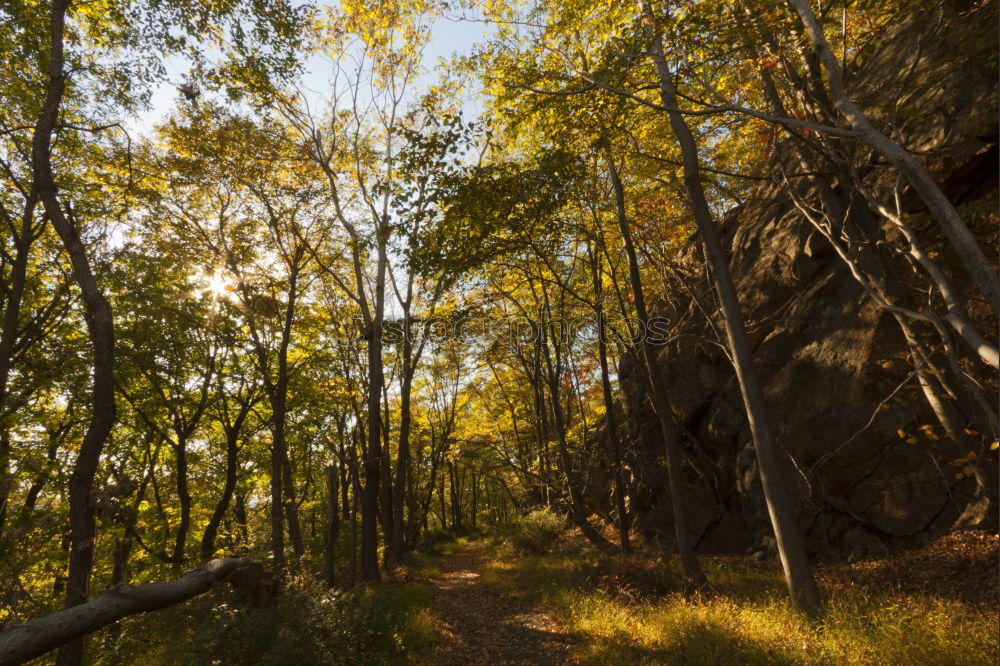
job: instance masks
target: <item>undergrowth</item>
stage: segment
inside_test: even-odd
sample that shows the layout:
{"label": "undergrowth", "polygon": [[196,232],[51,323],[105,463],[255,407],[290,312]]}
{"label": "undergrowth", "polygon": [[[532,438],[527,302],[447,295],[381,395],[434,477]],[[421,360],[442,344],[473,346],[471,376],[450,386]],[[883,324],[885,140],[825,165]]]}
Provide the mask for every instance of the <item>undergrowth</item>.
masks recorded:
{"label": "undergrowth", "polygon": [[505,536],[512,544],[521,550],[530,554],[542,554],[547,553],[558,547],[560,541],[567,528],[567,522],[564,516],[547,507],[543,507],[533,511],[506,527]]}
{"label": "undergrowth", "polygon": [[704,558],[703,563],[716,592],[703,598],[685,599],[683,580],[664,563],[644,555],[605,555],[575,544],[549,555],[525,556],[507,541],[490,545],[491,560],[483,576],[484,583],[503,587],[548,607],[567,630],[577,636],[579,661],[592,664],[792,664],[925,665],[996,664],[998,655],[996,612],[957,601],[848,587],[830,591],[824,620],[812,623],[791,609],[779,570],[734,558]]}
{"label": "undergrowth", "polygon": [[91,649],[95,664],[137,663],[162,665],[217,664],[228,666],[352,664],[431,663],[428,656],[439,635],[436,621],[427,609],[431,593],[429,586],[421,583],[366,585],[347,590],[327,590],[320,580],[301,576],[291,580],[278,601],[266,608],[238,609],[229,604],[225,592],[215,593],[189,604],[126,620],[118,627],[101,633]]}
{"label": "undergrowth", "polygon": [[232,604],[232,592],[222,587],[187,603],[143,616],[131,617],[93,636],[89,652],[95,665],[141,664],[148,666],[200,665],[247,666],[366,664],[431,664],[433,648],[440,638],[439,623],[429,610],[432,588],[424,579],[436,575],[436,558],[464,547],[469,540],[442,530],[429,533],[425,552],[408,555],[405,565],[387,577],[387,582],[344,589],[327,589],[321,579],[307,571],[289,575],[280,596],[270,605],[256,608],[238,608]]}

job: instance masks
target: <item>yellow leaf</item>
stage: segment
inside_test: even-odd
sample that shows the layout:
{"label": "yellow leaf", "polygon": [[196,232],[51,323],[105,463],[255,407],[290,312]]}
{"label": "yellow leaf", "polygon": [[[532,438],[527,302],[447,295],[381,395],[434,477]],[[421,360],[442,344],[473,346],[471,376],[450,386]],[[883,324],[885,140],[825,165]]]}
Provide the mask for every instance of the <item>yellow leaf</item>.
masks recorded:
{"label": "yellow leaf", "polygon": [[905,439],[906,438],[906,434],[903,429],[898,429],[897,432],[898,436]]}
{"label": "yellow leaf", "polygon": [[906,442],[910,444],[916,444],[918,440],[917,439],[916,437],[911,436],[906,438]]}
{"label": "yellow leaf", "polygon": [[1000,441],[995,441],[991,443],[991,450],[995,450],[1000,449]]}

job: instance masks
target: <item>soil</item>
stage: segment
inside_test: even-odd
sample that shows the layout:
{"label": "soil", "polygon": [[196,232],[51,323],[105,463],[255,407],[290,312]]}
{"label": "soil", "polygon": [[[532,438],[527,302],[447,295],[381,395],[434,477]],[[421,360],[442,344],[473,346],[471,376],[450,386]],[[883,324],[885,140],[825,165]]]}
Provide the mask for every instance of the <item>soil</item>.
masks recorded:
{"label": "soil", "polygon": [[433,615],[441,619],[445,636],[438,646],[437,663],[444,665],[492,664],[499,665],[529,664],[543,666],[553,666],[573,663],[571,656],[572,640],[547,612],[525,600],[483,584],[479,576],[484,566],[481,542],[472,542],[461,551],[444,557],[439,562],[440,576],[429,580],[435,589],[432,604]]}

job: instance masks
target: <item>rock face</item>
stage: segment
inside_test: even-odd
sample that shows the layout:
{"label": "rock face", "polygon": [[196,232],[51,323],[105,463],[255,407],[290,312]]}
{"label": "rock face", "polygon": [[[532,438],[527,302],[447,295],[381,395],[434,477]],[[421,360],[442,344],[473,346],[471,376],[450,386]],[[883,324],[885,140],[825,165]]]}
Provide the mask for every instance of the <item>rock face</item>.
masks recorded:
{"label": "rock face", "polygon": [[[962,473],[970,444],[945,437],[919,388],[898,324],[866,295],[823,236],[817,233],[779,186],[767,186],[723,221],[724,238],[755,352],[756,368],[765,387],[779,444],[787,452],[785,478],[800,502],[801,520],[816,560],[861,558],[919,545],[956,527],[995,523],[992,482],[996,477],[996,451],[990,451],[989,437],[976,437],[974,467],[985,473],[986,485]],[[898,28],[851,78],[852,93],[877,121],[889,114],[883,107],[898,97],[913,122],[902,131],[903,142],[922,157],[973,227],[990,257],[996,257],[997,109],[995,10],[949,3],[940,16],[928,14]],[[659,308],[674,322],[674,339],[660,351],[660,362],[669,383],[677,422],[682,426],[690,521],[701,552],[752,552],[758,557],[773,557],[775,549],[756,472],[755,455],[734,372],[726,354],[725,338],[696,238],[691,240],[677,258],[678,283],[671,302]],[[620,367],[634,484],[630,507],[639,530],[670,541],[673,529],[662,441],[646,396],[643,371],[627,354]],[[969,304],[984,331],[995,332],[987,312]],[[868,178],[874,188],[888,170],[873,160]],[[995,407],[996,377],[984,378]],[[919,202],[908,192],[905,202],[918,214]],[[947,266],[961,280],[956,263]]]}

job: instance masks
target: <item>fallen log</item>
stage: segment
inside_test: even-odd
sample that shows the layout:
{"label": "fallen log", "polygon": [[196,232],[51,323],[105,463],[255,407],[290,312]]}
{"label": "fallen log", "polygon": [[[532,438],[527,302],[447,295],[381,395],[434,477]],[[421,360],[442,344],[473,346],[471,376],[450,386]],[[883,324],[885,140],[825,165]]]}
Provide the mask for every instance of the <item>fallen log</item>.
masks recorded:
{"label": "fallen log", "polygon": [[207,562],[176,580],[138,585],[118,585],[109,588],[93,600],[28,622],[9,626],[0,631],[0,666],[12,666],[22,663],[113,623],[123,617],[161,609],[181,603],[208,591],[218,582],[229,579],[239,587],[247,587],[247,580],[260,580],[261,565],[242,558],[219,558]]}

